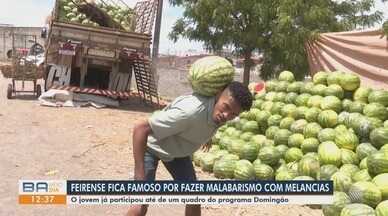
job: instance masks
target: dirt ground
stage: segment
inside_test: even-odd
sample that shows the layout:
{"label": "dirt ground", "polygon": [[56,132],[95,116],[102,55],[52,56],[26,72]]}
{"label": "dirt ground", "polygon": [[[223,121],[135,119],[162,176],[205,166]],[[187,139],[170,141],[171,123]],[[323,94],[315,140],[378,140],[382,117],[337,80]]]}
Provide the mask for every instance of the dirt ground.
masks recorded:
{"label": "dirt ground", "polygon": [[[18,205],[18,179],[55,179],[59,180],[74,179],[111,179],[124,180],[133,177],[133,163],[131,139],[131,130],[135,121],[149,116],[151,110],[135,102],[130,102],[116,109],[72,108],[53,108],[40,106],[35,98],[29,95],[21,95],[11,100],[6,99],[6,88],[9,80],[3,78],[0,73],[0,169],[2,180],[0,184],[0,216],[18,215],[125,215],[128,206],[24,206]],[[321,210],[314,210],[304,206],[287,205],[283,206],[267,206],[263,205],[247,206],[230,205],[226,206],[213,206],[202,206],[203,215],[219,216],[252,215],[262,215],[291,216],[296,215],[315,216],[322,215]],[[151,206],[148,215],[166,216],[175,215],[184,215],[184,206],[177,205]],[[161,164],[157,174],[157,179],[171,179],[168,173]],[[210,179],[215,178],[198,170],[199,179]]]}

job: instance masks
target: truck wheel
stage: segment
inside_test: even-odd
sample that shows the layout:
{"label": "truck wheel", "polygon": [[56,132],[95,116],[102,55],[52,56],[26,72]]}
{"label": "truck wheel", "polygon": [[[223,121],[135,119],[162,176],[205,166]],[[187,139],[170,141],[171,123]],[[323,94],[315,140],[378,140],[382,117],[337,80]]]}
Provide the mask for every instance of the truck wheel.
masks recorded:
{"label": "truck wheel", "polygon": [[7,91],[7,98],[10,99],[12,98],[12,89],[13,89],[11,84],[8,84]]}
{"label": "truck wheel", "polygon": [[42,85],[38,84],[36,86],[36,96],[38,99],[41,94],[41,86]]}

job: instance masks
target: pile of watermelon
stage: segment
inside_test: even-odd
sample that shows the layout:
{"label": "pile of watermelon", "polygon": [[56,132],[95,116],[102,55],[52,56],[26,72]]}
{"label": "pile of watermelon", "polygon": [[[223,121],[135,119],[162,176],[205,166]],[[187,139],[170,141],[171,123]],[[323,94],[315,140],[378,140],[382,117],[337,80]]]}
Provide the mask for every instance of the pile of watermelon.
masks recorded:
{"label": "pile of watermelon", "polygon": [[333,180],[335,190],[333,205],[322,205],[324,215],[331,216],[339,215],[343,216],[358,215],[388,215],[388,91],[382,90],[374,90],[360,85],[360,78],[355,74],[339,72],[319,72],[314,75],[312,81],[295,81],[293,73],[288,71],[283,71],[276,80],[267,81],[265,92],[254,95],[255,99],[251,110],[241,113],[239,117],[220,127],[212,139],[212,146],[209,152],[197,151],[193,156],[194,163],[205,171],[212,172],[217,179],[255,180]]}
{"label": "pile of watermelon", "polygon": [[[113,1],[108,2],[100,1],[96,2],[93,0],[59,0],[58,3],[58,16],[60,21],[80,24],[98,27],[100,24],[96,22],[91,19],[91,14],[81,12],[80,8],[85,5],[89,4],[89,6],[93,5],[95,9],[99,9],[102,13],[106,13],[110,20],[121,26],[124,30],[129,31],[133,31],[133,24],[135,13],[134,9],[127,7],[121,7]],[[115,27],[113,26],[108,26],[113,24],[108,22],[110,21],[104,20],[103,22],[105,27]],[[103,19],[103,17],[99,17],[98,19]]]}

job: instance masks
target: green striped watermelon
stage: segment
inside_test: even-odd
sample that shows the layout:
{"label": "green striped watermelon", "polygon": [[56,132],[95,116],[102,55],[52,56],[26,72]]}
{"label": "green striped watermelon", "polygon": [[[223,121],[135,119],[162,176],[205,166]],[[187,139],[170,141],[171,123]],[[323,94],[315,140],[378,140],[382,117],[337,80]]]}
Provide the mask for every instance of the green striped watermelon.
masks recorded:
{"label": "green striped watermelon", "polygon": [[279,81],[276,87],[275,88],[276,91],[279,92],[286,92],[287,89],[289,84],[287,81]]}
{"label": "green striped watermelon", "polygon": [[344,164],[344,166],[343,164],[339,170],[342,172],[347,174],[351,176],[352,175],[356,172],[358,172],[360,170],[358,166],[353,164]]}
{"label": "green striped watermelon", "polygon": [[313,87],[314,87],[314,83],[310,82],[306,82],[305,84],[301,86],[300,92],[301,94],[306,93],[310,94]]}
{"label": "green striped watermelon", "polygon": [[324,165],[320,167],[319,180],[330,180],[333,174],[337,172],[339,169],[335,166],[331,164],[327,164],[329,165]]}
{"label": "green striped watermelon", "polygon": [[299,133],[302,134],[304,130],[305,126],[309,123],[304,119],[301,119],[297,120],[292,124],[290,128],[291,132],[295,133]]}
{"label": "green striped watermelon", "polygon": [[319,107],[323,110],[332,110],[338,113],[341,112],[342,108],[342,103],[340,99],[334,96],[327,96],[323,98],[321,102],[321,107]]}
{"label": "green striped watermelon", "polygon": [[240,155],[241,150],[242,148],[245,144],[245,142],[243,140],[239,139],[233,139],[233,141],[231,141],[231,142],[227,147],[227,149],[229,152],[230,153],[238,155]]}
{"label": "green striped watermelon", "polygon": [[304,140],[304,138],[303,134],[297,133],[295,133],[291,135],[288,140],[288,146],[291,147],[300,147]]}
{"label": "green striped watermelon", "polygon": [[388,128],[376,128],[371,132],[369,137],[372,144],[372,145],[378,149],[380,149],[384,144],[388,143]]}
{"label": "green striped watermelon", "polygon": [[324,205],[322,206],[323,214],[326,216],[340,216],[342,210],[346,205],[351,203],[351,201],[347,194],[343,192],[339,192],[335,191],[333,195],[333,204],[331,205]]}
{"label": "green striped watermelon", "polygon": [[376,216],[374,209],[367,205],[358,203],[353,203],[345,206],[342,210],[340,216]]}
{"label": "green striped watermelon", "polygon": [[298,161],[303,157],[303,153],[301,149],[294,147],[290,148],[289,148],[285,154],[285,158],[286,162],[291,162]]}
{"label": "green striped watermelon", "polygon": [[318,123],[314,122],[310,123],[309,123],[304,127],[303,132],[303,134],[305,138],[315,138],[319,135],[318,134],[322,128]]}
{"label": "green striped watermelon", "polygon": [[301,94],[296,98],[295,103],[298,106],[307,106],[307,103],[309,99],[311,96],[312,95],[307,93],[303,93]]}
{"label": "green striped watermelon", "polygon": [[342,104],[342,106],[343,110],[349,112],[350,108],[351,105],[353,101],[349,99],[343,99]]}
{"label": "green striped watermelon", "polygon": [[298,81],[297,82],[293,82],[289,84],[287,88],[287,92],[290,92],[299,93],[300,89],[303,84],[302,82]]}
{"label": "green striped watermelon", "polygon": [[243,124],[241,129],[242,129],[243,132],[248,132],[257,133],[259,130],[259,126],[257,122],[255,121],[247,121],[247,122]]}
{"label": "green striped watermelon", "polygon": [[328,141],[326,142],[324,142],[319,145],[318,150],[319,162],[320,160],[321,164],[332,164],[338,167],[341,165],[341,151],[334,142]]}
{"label": "green striped watermelon", "polygon": [[254,168],[251,162],[243,159],[236,162],[234,172],[234,178],[238,180],[251,180],[255,179],[255,173]]}
{"label": "green striped watermelon", "polygon": [[371,181],[372,179],[367,169],[364,169],[360,170],[356,172],[352,175],[352,178],[353,182],[367,181]]}
{"label": "green striped watermelon", "polygon": [[327,81],[326,81],[329,74],[327,72],[323,71],[321,71],[317,72],[315,75],[314,73],[313,79],[313,83],[316,84],[321,84],[326,85],[327,83]]}
{"label": "green striped watermelon", "polygon": [[382,197],[381,192],[377,186],[374,183],[366,181],[362,181],[360,182],[356,182],[350,186],[348,194],[350,198],[353,203],[362,203],[368,205],[372,207],[376,207],[379,202],[381,202]]}
{"label": "green striped watermelon", "polygon": [[218,160],[214,163],[213,171],[216,178],[225,179],[233,179],[234,177],[234,171],[236,164],[237,160],[238,162],[238,156],[236,160],[222,158]]}
{"label": "green striped watermelon", "polygon": [[336,133],[336,131],[334,129],[330,128],[326,128],[322,130],[318,133],[318,139],[320,142],[331,141],[335,141]]}
{"label": "green striped watermelon", "polygon": [[286,95],[285,102],[286,103],[290,104],[295,103],[296,99],[298,96],[298,94],[294,92],[290,92]]}
{"label": "green striped watermelon", "polygon": [[377,90],[370,92],[370,94],[368,96],[368,102],[371,103],[379,103],[383,105],[384,106],[388,106],[388,91],[382,90]]}
{"label": "green striped watermelon", "polygon": [[312,94],[317,96],[319,95],[324,96],[325,94],[325,93],[327,86],[326,86],[322,84],[318,84],[314,85],[314,86],[311,91]]}
{"label": "green striped watermelon", "polygon": [[341,151],[341,158],[342,164],[351,164],[358,165],[359,163],[359,159],[356,154],[352,151],[351,150],[342,148]]}
{"label": "green striped watermelon", "polygon": [[274,102],[274,99],[277,93],[278,92],[274,92],[274,91],[272,92],[267,92],[264,97],[264,101],[260,108],[261,109],[265,109],[263,108],[268,106],[270,105],[266,105],[271,103],[269,102]]}
{"label": "green striped watermelon", "polygon": [[334,96],[340,99],[342,99],[344,96],[344,91],[341,86],[336,84],[331,84],[333,85],[329,85],[325,90],[324,95],[327,96]]}
{"label": "green striped watermelon", "polygon": [[275,91],[276,87],[278,83],[278,81],[276,80],[270,80],[266,82],[265,85],[266,92],[270,92]]}
{"label": "green striped watermelon", "polygon": [[353,91],[360,87],[360,79],[357,75],[349,73],[345,73],[344,75],[340,77],[340,84],[343,89],[347,91]]}
{"label": "green striped watermelon", "polygon": [[281,156],[280,152],[273,146],[265,146],[259,150],[258,158],[260,159],[262,163],[270,165],[275,165],[278,163]]}
{"label": "green striped watermelon", "polygon": [[319,114],[322,111],[318,108],[314,107],[307,109],[305,115],[305,119],[309,122],[316,122]]}
{"label": "green striped watermelon", "polygon": [[280,145],[276,145],[275,148],[280,154],[281,155],[281,159],[279,160],[282,160],[283,159],[285,154],[289,148],[287,145],[282,144]]}
{"label": "green striped watermelon", "polygon": [[320,144],[318,140],[315,138],[308,138],[304,139],[304,140],[301,146],[302,153],[303,152],[305,154],[309,152],[317,152],[319,144]]}
{"label": "green striped watermelon", "polygon": [[355,92],[353,96],[353,100],[356,101],[362,102],[364,103],[368,103],[368,97],[372,90],[370,88],[364,87],[359,87]]}
{"label": "green striped watermelon", "polygon": [[315,179],[317,179],[319,171],[320,171],[320,166],[319,161],[311,157],[304,157],[299,161],[298,166],[298,173],[301,175],[305,176],[309,176]]}
{"label": "green striped watermelon", "polygon": [[193,89],[193,91],[206,96],[212,96],[221,91],[229,83],[233,80],[235,72],[234,68],[230,62],[224,58],[217,56],[209,56],[200,59],[194,62],[190,68],[189,73],[188,79]]}
{"label": "green striped watermelon", "polygon": [[372,144],[368,143],[362,143],[356,147],[356,153],[359,159],[361,159],[361,160],[365,158],[373,153],[378,151]]}
{"label": "green striped watermelon", "polygon": [[351,150],[355,150],[358,144],[359,144],[359,140],[357,136],[353,133],[349,132],[344,132],[342,133],[338,133],[335,139],[335,143],[339,146],[338,147],[347,149]]}
{"label": "green striped watermelon", "polygon": [[194,163],[196,166],[200,166],[200,162],[202,157],[205,152],[198,150],[200,151],[195,151],[197,152],[193,153],[193,157],[192,158],[194,162]]}
{"label": "green striped watermelon", "polygon": [[216,157],[214,154],[208,152],[203,154],[200,160],[200,165],[203,171],[213,172],[213,166],[217,158]]}
{"label": "green striped watermelon", "polygon": [[337,191],[347,192],[352,184],[352,180],[350,175],[346,173],[339,171],[332,175],[331,179],[333,182],[334,190]]}
{"label": "green striped watermelon", "polygon": [[263,135],[259,134],[252,136],[250,140],[250,142],[255,143],[258,147],[259,150],[264,144],[266,139],[267,138]]}
{"label": "green striped watermelon", "polygon": [[374,177],[372,181],[378,187],[381,192],[382,196],[382,200],[388,200],[388,173],[382,173],[384,174],[380,174]]}
{"label": "green striped watermelon", "polygon": [[297,176],[297,172],[293,171],[295,170],[288,169],[284,169],[286,170],[282,170],[278,172],[277,173],[275,177],[275,180],[278,181],[288,181],[293,179]]}
{"label": "green striped watermelon", "polygon": [[353,101],[355,102],[352,102],[349,108],[349,112],[352,112],[363,113],[364,108],[366,105],[365,103],[357,101]]}
{"label": "green striped watermelon", "polygon": [[345,74],[344,73],[339,71],[334,71],[336,72],[332,72],[328,74],[327,80],[327,84],[329,85],[336,84],[340,84],[341,77]]}
{"label": "green striped watermelon", "polygon": [[270,127],[271,126],[279,126],[280,123],[282,119],[282,116],[278,114],[276,114],[271,116],[270,116],[267,121],[267,125]]}
{"label": "green striped watermelon", "polygon": [[288,129],[286,130],[290,129],[290,125],[291,126],[294,121],[295,123],[295,119],[294,119],[290,117],[286,117],[282,119],[279,125],[280,128],[283,129]]}
{"label": "green striped watermelon", "polygon": [[324,110],[319,114],[317,119],[319,124],[323,127],[326,128],[332,128],[336,126],[338,122],[337,120],[338,116],[336,112],[332,110]]}
{"label": "green striped watermelon", "polygon": [[384,152],[382,151],[388,152],[388,144],[384,144],[380,149],[379,151]]}
{"label": "green striped watermelon", "polygon": [[281,81],[284,81],[291,82],[295,81],[295,78],[292,72],[285,70],[286,71],[282,71],[279,75],[278,79]]}
{"label": "green striped watermelon", "polygon": [[258,153],[259,149],[257,145],[256,144],[252,142],[249,142],[242,146],[242,147],[240,151],[239,150],[239,155],[240,159],[245,159],[251,161],[252,161],[256,160]]}
{"label": "green striped watermelon", "polygon": [[313,107],[320,108],[321,100],[322,102],[323,97],[319,95],[314,95],[310,97],[307,102],[307,107]]}
{"label": "green striped watermelon", "polygon": [[296,118],[298,114],[297,111],[297,107],[293,104],[288,104],[284,105],[284,106],[281,111],[281,115],[284,117],[290,117],[294,119]]}
{"label": "green striped watermelon", "polygon": [[359,165],[359,168],[362,169],[367,169],[368,168],[367,163],[367,157],[363,158],[365,159],[362,159]]}
{"label": "green striped watermelon", "polygon": [[274,139],[274,137],[276,133],[280,128],[276,126],[270,126],[265,132],[265,134],[268,140],[269,139]]}
{"label": "green striped watermelon", "polygon": [[274,101],[279,102],[284,102],[286,97],[287,93],[283,92],[280,92],[276,93],[276,94],[274,98]]}
{"label": "green striped watermelon", "polygon": [[275,133],[274,138],[275,145],[287,145],[288,143],[288,139],[291,134],[292,134],[289,130],[285,129],[281,129],[279,130]]}
{"label": "green striped watermelon", "polygon": [[378,204],[378,205],[375,210],[376,214],[376,216],[387,216],[388,214],[388,200],[384,201]]}
{"label": "green striped watermelon", "polygon": [[256,120],[259,125],[259,127],[267,127],[267,121],[268,119],[271,115],[272,114],[268,111],[261,110],[263,111],[258,112],[256,116]]}
{"label": "green striped watermelon", "polygon": [[368,117],[372,117],[377,118],[383,121],[387,119],[388,115],[388,111],[386,110],[385,106],[379,103],[370,103],[366,105],[365,106],[363,110],[363,114]]}
{"label": "green striped watermelon", "polygon": [[266,164],[260,163],[256,163],[258,164],[254,164],[254,170],[256,179],[261,180],[270,180],[274,179],[274,171],[271,166],[270,166]]}
{"label": "green striped watermelon", "polygon": [[240,136],[239,138],[245,141],[249,141],[252,137],[254,134],[255,133],[249,132],[243,132]]}
{"label": "green striped watermelon", "polygon": [[297,107],[297,114],[298,114],[296,119],[302,119],[307,117],[305,115],[306,113],[309,108],[305,106],[301,106]]}

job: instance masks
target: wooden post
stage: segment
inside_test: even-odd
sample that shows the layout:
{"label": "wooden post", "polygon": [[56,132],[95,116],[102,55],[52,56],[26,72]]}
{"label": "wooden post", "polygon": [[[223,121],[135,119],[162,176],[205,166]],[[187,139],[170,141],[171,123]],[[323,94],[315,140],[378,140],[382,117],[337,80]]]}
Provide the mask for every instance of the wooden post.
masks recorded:
{"label": "wooden post", "polygon": [[152,60],[152,69],[151,69],[155,79],[155,84],[157,87],[158,79],[157,69],[159,50],[160,33],[161,25],[162,14],[163,4],[163,0],[156,0],[154,1],[158,1],[156,18],[155,23],[154,33],[153,38]]}
{"label": "wooden post", "polygon": [[82,61],[82,65],[80,69],[80,88],[84,88],[85,86],[85,79],[87,72],[88,64],[89,62],[87,57],[83,57]]}

